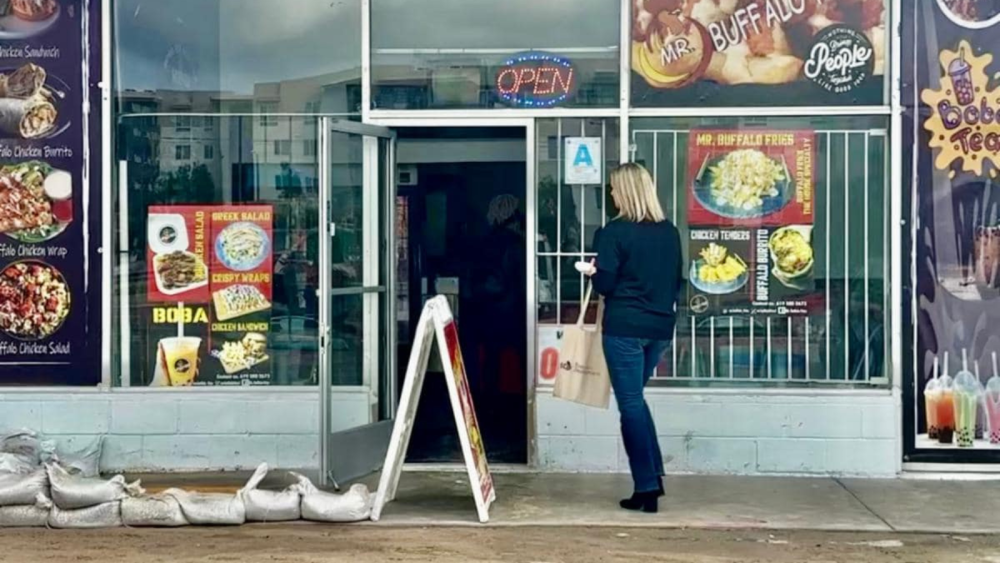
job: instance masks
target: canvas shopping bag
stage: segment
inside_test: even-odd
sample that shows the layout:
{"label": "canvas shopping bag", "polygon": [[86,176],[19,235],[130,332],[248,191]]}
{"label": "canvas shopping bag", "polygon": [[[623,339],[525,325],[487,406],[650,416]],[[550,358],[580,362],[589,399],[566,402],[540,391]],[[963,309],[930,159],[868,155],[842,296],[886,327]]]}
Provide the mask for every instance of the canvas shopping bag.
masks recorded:
{"label": "canvas shopping bag", "polygon": [[554,397],[589,406],[606,409],[610,406],[611,384],[601,342],[602,304],[598,306],[598,320],[596,329],[589,329],[584,326],[584,319],[589,306],[593,289],[591,284],[587,290],[577,323],[564,329],[559,357],[559,368],[554,387]]}

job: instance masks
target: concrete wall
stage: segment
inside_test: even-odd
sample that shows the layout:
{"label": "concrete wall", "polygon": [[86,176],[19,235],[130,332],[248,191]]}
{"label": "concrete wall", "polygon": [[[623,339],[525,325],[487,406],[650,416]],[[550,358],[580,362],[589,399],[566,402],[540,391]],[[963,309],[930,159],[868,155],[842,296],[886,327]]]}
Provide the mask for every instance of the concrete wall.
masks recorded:
{"label": "concrete wall", "polygon": [[[654,417],[668,473],[793,474],[816,474],[894,476],[899,472],[900,458],[896,440],[899,415],[889,391],[846,393],[807,392],[788,394],[769,394],[750,390],[693,393],[664,389],[647,390],[647,398]],[[541,469],[557,471],[608,472],[628,472],[628,463],[619,434],[618,413],[614,406],[606,411],[579,406],[553,398],[549,390],[540,390],[538,398],[538,462]]]}
{"label": "concrete wall", "polygon": [[[99,435],[105,435],[104,470],[183,471],[248,469],[263,461],[282,468],[314,468],[319,465],[317,428],[319,401],[315,390],[143,391],[102,391],[73,392],[55,391],[0,393],[0,430],[26,427],[39,430],[69,450],[81,449]],[[779,394],[732,390],[695,393],[653,388],[648,393],[669,472],[756,474],[819,474],[892,476],[898,473],[900,460],[897,445],[898,412],[889,391]],[[619,434],[617,410],[592,409],[553,399],[550,390],[539,390],[537,418],[538,469],[546,471],[595,472],[628,472],[628,466]],[[368,396],[364,390],[340,390],[333,397],[331,430],[357,427],[368,420]]]}
{"label": "concrete wall", "polygon": [[[153,392],[74,392],[0,393],[0,430],[26,427],[37,430],[56,440],[62,450],[72,451],[83,448],[99,435],[105,435],[105,449],[102,459],[102,470],[181,471],[249,469],[264,461],[275,467],[290,468],[315,468],[319,465],[317,428],[319,417],[317,390],[307,391],[206,391],[200,390]],[[362,390],[336,392],[332,401],[331,427],[334,431],[362,425],[368,418],[368,394]]]}

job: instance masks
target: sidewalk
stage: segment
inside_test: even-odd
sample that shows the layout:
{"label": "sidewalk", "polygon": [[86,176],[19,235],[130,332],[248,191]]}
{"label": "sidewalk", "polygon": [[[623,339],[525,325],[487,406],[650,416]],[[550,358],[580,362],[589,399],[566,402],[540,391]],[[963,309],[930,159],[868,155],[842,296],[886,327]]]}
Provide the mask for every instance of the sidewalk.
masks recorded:
{"label": "sidewalk", "polygon": [[[873,480],[822,478],[700,476],[671,476],[666,481],[667,496],[661,500],[659,515],[627,512],[617,507],[617,500],[630,492],[630,479],[624,475],[525,473],[499,473],[495,477],[498,498],[491,510],[490,526],[550,527],[554,526],[788,530],[975,534],[1000,533],[1000,481]],[[478,526],[475,507],[465,473],[403,472],[396,500],[388,505],[378,526]],[[144,485],[154,491],[171,485],[203,490],[237,490],[246,475],[233,473],[209,478],[192,476],[142,476]],[[365,480],[373,489],[377,484],[377,477]],[[277,481],[266,486],[283,486]]]}

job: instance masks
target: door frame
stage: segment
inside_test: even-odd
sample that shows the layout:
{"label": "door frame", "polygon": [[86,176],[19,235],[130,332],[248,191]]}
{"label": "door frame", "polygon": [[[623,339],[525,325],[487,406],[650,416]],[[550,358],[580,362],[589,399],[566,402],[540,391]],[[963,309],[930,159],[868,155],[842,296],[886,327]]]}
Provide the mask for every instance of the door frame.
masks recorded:
{"label": "door frame", "polygon": [[[320,117],[317,121],[319,176],[318,189],[319,211],[319,329],[318,333],[319,359],[319,480],[321,485],[337,484],[336,479],[349,480],[377,470],[389,442],[398,394],[395,379],[388,376],[386,388],[381,390],[380,372],[377,368],[384,352],[394,350],[396,339],[394,302],[391,297],[395,290],[394,257],[387,251],[395,246],[395,133],[387,128],[329,117]],[[335,132],[362,138],[362,201],[367,202],[374,197],[374,205],[363,203],[365,216],[362,228],[365,248],[375,248],[374,261],[366,256],[362,274],[362,287],[348,292],[333,289],[331,279],[331,173],[332,167],[331,136]],[[331,432],[332,367],[330,362],[331,298],[348,293],[369,297],[373,292],[376,300],[375,311],[371,311],[370,299],[365,299],[363,314],[365,318],[363,375],[368,384],[363,389],[379,389],[379,400],[367,410],[374,416],[375,422],[339,432]],[[333,474],[331,456],[335,442],[338,451],[345,452],[345,469],[340,476]],[[369,282],[373,277],[378,281],[381,267],[387,269],[384,276],[385,285],[371,292]],[[395,369],[395,353],[387,353],[385,357],[385,373],[391,375]],[[384,318],[387,330],[384,344],[380,344],[379,323]],[[376,305],[379,293],[385,295],[383,310]],[[379,174],[383,169],[387,175],[383,186]],[[387,147],[383,155],[379,144],[387,140]],[[375,232],[366,231],[373,221],[377,227]],[[381,206],[378,200],[380,195],[386,199]],[[371,320],[375,320],[374,330],[370,330]],[[386,252],[381,252],[384,243]]]}
{"label": "door frame", "polygon": [[[527,331],[526,365],[527,467],[537,467],[536,391],[537,349],[537,297],[536,290],[537,244],[532,242],[530,238],[533,234],[537,236],[536,199],[536,136],[535,119],[531,117],[462,117],[426,116],[414,111],[405,117],[371,118],[366,122],[382,127],[391,128],[421,127],[426,128],[523,128],[525,135],[525,167],[526,171],[525,228],[528,237],[526,247],[526,280],[527,296],[526,305]],[[394,268],[396,258],[393,252],[390,266]],[[432,467],[440,464],[417,464],[421,467]],[[393,201],[396,195],[395,181],[393,177]],[[396,296],[394,291],[390,298],[394,304]],[[395,247],[394,233],[391,247]]]}

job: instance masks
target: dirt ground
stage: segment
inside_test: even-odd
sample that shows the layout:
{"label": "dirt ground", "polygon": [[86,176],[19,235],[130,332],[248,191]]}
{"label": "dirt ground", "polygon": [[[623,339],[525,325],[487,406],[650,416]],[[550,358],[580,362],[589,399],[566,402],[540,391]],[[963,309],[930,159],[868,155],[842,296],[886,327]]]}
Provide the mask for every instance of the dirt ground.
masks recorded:
{"label": "dirt ground", "polygon": [[237,562],[248,563],[349,561],[353,563],[396,562],[523,562],[527,563],[648,562],[721,563],[732,562],[793,563],[807,562],[926,563],[1000,563],[1000,537],[919,536],[900,534],[873,535],[850,533],[773,532],[558,528],[399,528],[368,526],[328,526],[298,523],[287,525],[249,525],[236,528],[132,529],[81,531],[33,530],[7,530],[0,532],[0,562],[46,563],[50,562],[149,563]]}

